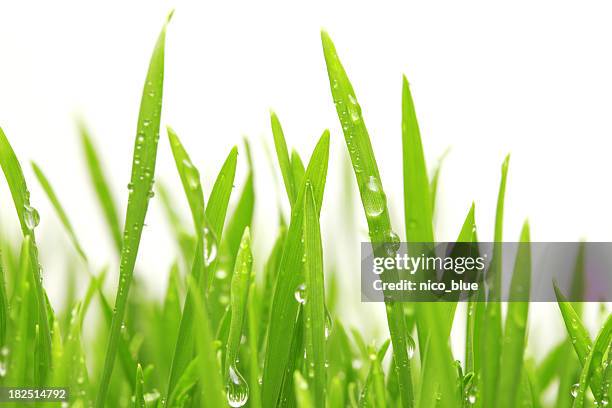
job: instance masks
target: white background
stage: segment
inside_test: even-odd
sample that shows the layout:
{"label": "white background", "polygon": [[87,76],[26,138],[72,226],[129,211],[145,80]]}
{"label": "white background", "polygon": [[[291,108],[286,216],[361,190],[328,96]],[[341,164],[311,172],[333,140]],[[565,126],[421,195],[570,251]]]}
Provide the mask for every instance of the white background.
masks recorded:
{"label": "white background", "polygon": [[[515,1],[507,4],[468,1],[383,4],[376,2],[216,2],[168,2],[151,0],[122,2],[0,2],[0,122],[22,162],[32,190],[32,200],[43,216],[39,230],[46,277],[54,303],[61,304],[62,289],[59,278],[66,266],[67,240],[29,168],[29,160],[36,160],[51,179],[85,246],[99,267],[113,258],[112,247],[88,182],[74,124],[75,114],[84,117],[92,129],[121,208],[125,208],[134,134],[140,95],[150,53],[167,11],[177,9],[168,31],[163,123],[173,125],[202,173],[207,192],[228,150],[246,134],[255,146],[258,194],[255,227],[259,253],[268,251],[275,231],[276,213],[275,186],[262,144],[270,145],[269,108],[279,113],[289,143],[306,159],[324,127],[331,130],[333,142],[328,183],[323,210],[324,236],[328,257],[342,263],[344,311],[358,326],[370,323],[357,314],[380,306],[358,305],[358,242],[366,237],[360,206],[355,206],[357,225],[348,226],[341,223],[343,202],[342,173],[347,157],[331,98],[319,37],[322,26],[330,33],[356,90],[380,165],[384,187],[391,203],[396,229],[402,233],[400,115],[401,73],[409,77],[430,168],[447,147],[453,147],[441,175],[437,220],[438,239],[453,240],[473,199],[475,203],[480,239],[491,239],[501,162],[506,152],[512,154],[508,184],[504,239],[516,241],[523,219],[529,216],[534,241],[612,240],[610,135],[612,104],[611,11],[606,2]],[[166,271],[176,252],[157,200],[153,200],[138,261],[140,273],[159,295]],[[187,215],[166,138],[162,131],[156,178],[172,185],[178,210]],[[2,231],[13,231],[17,226],[5,182],[0,185]],[[534,307],[536,327],[553,315],[555,330],[560,330],[556,311]],[[241,163],[236,182],[238,192],[246,170]],[[535,327],[534,337],[545,332]]]}

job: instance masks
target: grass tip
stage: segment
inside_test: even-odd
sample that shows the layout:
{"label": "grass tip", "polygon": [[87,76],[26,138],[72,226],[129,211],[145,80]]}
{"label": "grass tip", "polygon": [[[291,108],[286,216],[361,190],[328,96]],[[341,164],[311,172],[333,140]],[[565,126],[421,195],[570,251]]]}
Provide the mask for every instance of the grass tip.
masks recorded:
{"label": "grass tip", "polygon": [[170,22],[174,14],[175,10],[174,8],[172,9],[171,9],[167,16],[166,20],[166,24]]}

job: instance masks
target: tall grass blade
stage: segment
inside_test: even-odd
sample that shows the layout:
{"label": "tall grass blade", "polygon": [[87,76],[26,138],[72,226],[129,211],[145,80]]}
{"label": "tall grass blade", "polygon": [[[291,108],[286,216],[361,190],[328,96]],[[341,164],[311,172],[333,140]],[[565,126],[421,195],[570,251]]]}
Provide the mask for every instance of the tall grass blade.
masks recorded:
{"label": "tall grass blade", "polygon": [[175,162],[184,191],[187,198],[193,219],[196,234],[200,233],[200,226],[203,225],[204,207],[204,197],[201,184],[199,171],[195,167],[177,135],[171,127],[167,126],[168,137]]}
{"label": "tall grass blade", "polygon": [[59,218],[77,252],[87,265],[88,260],[84,250],[81,246],[73,227],[54,190],[44,173],[36,163],[32,162],[32,168],[41,186],[47,195]]}
{"label": "tall grass blade", "polygon": [[[391,229],[385,194],[382,188],[379,171],[375,159],[370,139],[361,114],[361,108],[357,102],[353,88],[339,59],[334,45],[328,34],[322,30],[321,35],[324,53],[333,99],[344,134],[360,193],[369,228],[371,241],[376,244],[381,243],[398,242],[399,238]],[[407,331],[405,325],[403,307],[398,303],[389,303],[387,307],[387,315],[393,348],[395,367],[395,372],[399,381],[402,406],[406,408],[413,406],[412,380],[410,370],[410,364],[407,352]]]}
{"label": "tall grass blade", "polygon": [[296,185],[298,186],[302,185],[304,177],[305,172],[305,168],[303,163],[297,151],[293,150],[291,154],[291,164],[293,176]]}
{"label": "tall grass blade", "polygon": [[[285,241],[277,273],[270,315],[269,327],[266,342],[266,352],[264,364],[262,398],[264,407],[275,406],[280,397],[283,378],[292,358],[291,351],[291,344],[286,339],[294,338],[299,303],[294,296],[299,285],[303,283],[303,277],[300,271],[303,252],[303,245],[302,241],[304,186],[300,187],[296,203],[292,209],[291,220]],[[313,152],[304,177],[311,181],[317,209],[321,209],[327,171],[329,152],[329,132],[325,131],[319,140]],[[288,374],[292,377],[293,370]]]}
{"label": "tall grass blade", "polygon": [[121,224],[117,210],[116,201],[113,196],[106,177],[104,173],[99,154],[84,123],[79,120],[78,126],[83,150],[89,175],[102,210],[114,244],[118,253],[121,253],[122,243]]}
{"label": "tall grass blade", "polygon": [[326,385],[325,320],[326,316],[325,303],[325,296],[322,247],[318,213],[316,206],[311,184],[307,179],[304,203],[304,260],[305,290],[306,296],[304,305],[305,317],[306,352],[306,365],[307,377],[312,388],[313,400],[316,406],[324,406]]}
{"label": "tall grass blade", "polygon": [[602,401],[601,385],[601,381],[597,384],[593,384],[596,374],[601,378],[603,367],[602,360],[606,352],[610,350],[612,337],[612,314],[608,316],[605,323],[599,332],[592,347],[589,352],[587,357],[584,362],[580,377],[578,392],[573,404],[573,408],[582,408],[585,406],[587,389],[590,385],[596,400],[597,406],[606,406],[610,401]]}
{"label": "tall grass blade", "polygon": [[6,290],[6,279],[4,271],[3,264],[2,252],[0,249],[0,347],[4,347],[6,343],[7,325],[9,317],[9,302]]}
{"label": "tall grass blade", "polygon": [[[508,305],[501,359],[501,364],[498,395],[505,397],[498,400],[498,406],[502,408],[512,408],[516,404],[526,344],[527,324],[529,302],[512,301]],[[531,251],[529,245],[530,240],[529,225],[525,221],[521,234],[519,248],[517,254],[510,290],[510,299],[525,299],[529,297],[531,276]]]}
{"label": "tall grass blade", "polygon": [[501,277],[503,230],[503,220],[507,174],[508,170],[509,156],[506,156],[501,168],[501,177],[496,210],[493,253],[489,274],[490,286],[486,311],[481,353],[490,357],[483,359],[481,379],[482,383],[483,407],[493,406],[498,398],[496,392],[498,384],[502,333],[501,298]]}
{"label": "tall grass blade", "polygon": [[249,396],[249,389],[247,384],[242,377],[238,368],[239,351],[247,309],[252,270],[252,254],[250,244],[250,234],[248,226],[244,232],[241,242],[236,261],[231,283],[230,302],[231,318],[229,332],[226,347],[224,374],[227,379],[227,390],[228,400],[232,406],[246,402]]}
{"label": "tall grass blade", "polygon": [[138,364],[136,374],[136,387],[134,395],[134,401],[133,408],[146,408],[146,405],[144,397],[144,376],[142,368],[140,364]]}
{"label": "tall grass blade", "polygon": [[295,392],[297,403],[297,408],[309,408],[320,407],[323,405],[317,405],[314,401],[309,385],[309,384],[299,371],[296,370],[294,373],[294,378]]}
{"label": "tall grass blade", "polygon": [[28,273],[32,275],[33,288],[36,298],[39,333],[38,337],[37,372],[41,374],[38,382],[42,385],[48,372],[51,368],[51,337],[48,308],[46,302],[46,295],[42,283],[42,269],[38,260],[38,250],[36,244],[34,230],[39,221],[39,214],[30,204],[30,194],[28,190],[21,166],[9,142],[2,129],[0,127],[0,163],[9,187],[19,220],[23,236],[32,248],[29,252],[30,260],[29,264],[30,268]]}
{"label": "tall grass blade", "polygon": [[[120,273],[119,282],[105,361],[96,402],[97,408],[102,408],[106,403],[106,397],[112,373],[118,345],[121,327],[123,322],[128,296],[139,245],[149,201],[153,194],[152,190],[159,135],[162,101],[164,66],[164,47],[167,21],[160,34],[152,55],[143,92],[138,120],[131,179],[129,186],[130,192],[126,214],[120,265]],[[168,17],[169,22],[172,13]]]}
{"label": "tall grass blade", "polygon": [[432,214],[435,214],[435,209],[438,190],[439,179],[442,167],[445,160],[447,156],[450,151],[450,148],[447,148],[444,152],[439,158],[437,163],[434,169],[432,179],[430,184],[431,196],[430,203],[431,201]]}
{"label": "tall grass blade", "polygon": [[296,190],[297,186],[294,179],[292,169],[292,163],[290,159],[286,142],[280,122],[277,116],[274,112],[271,112],[271,124],[275,147],[283,179],[290,204],[293,206],[296,198]]}

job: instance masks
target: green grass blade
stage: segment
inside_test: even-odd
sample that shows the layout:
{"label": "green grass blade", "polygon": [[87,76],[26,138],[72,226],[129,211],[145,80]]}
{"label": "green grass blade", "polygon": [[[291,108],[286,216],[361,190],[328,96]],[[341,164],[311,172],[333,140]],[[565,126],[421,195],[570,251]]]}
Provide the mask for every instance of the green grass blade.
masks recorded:
{"label": "green grass blade", "polygon": [[[584,370],[589,353],[593,349],[593,344],[590,336],[582,320],[571,304],[560,291],[555,283],[554,288],[558,303],[566,328],[569,338],[574,347],[575,352]],[[590,378],[591,387],[594,395],[599,398],[602,381],[601,373],[595,371],[591,380]]]}
{"label": "green grass blade", "polygon": [[247,340],[249,347],[249,382],[250,394],[249,403],[252,408],[261,408],[261,386],[259,382],[260,377],[259,356],[259,345],[258,338],[260,329],[259,326],[261,319],[261,313],[258,313],[260,309],[261,301],[257,295],[255,282],[251,283],[247,318],[248,322],[247,328],[248,332]]}
{"label": "green grass blade", "polygon": [[87,265],[88,260],[84,250],[81,246],[73,227],[55,192],[50,183],[40,168],[36,163],[32,162],[31,164],[34,172],[41,186],[47,195],[58,216],[78,254],[84,261]]}
{"label": "green grass blade", "polygon": [[230,370],[231,365],[236,372],[236,367],[245,318],[247,309],[250,284],[252,269],[252,255],[250,245],[250,235],[249,228],[246,228],[242,238],[232,278],[230,296],[231,318],[228,338],[226,346],[225,366],[224,373],[227,374]]}
{"label": "green grass blade", "polygon": [[214,338],[210,327],[206,305],[200,294],[200,289],[196,281],[189,275],[188,280],[189,291],[191,292],[194,304],[194,334],[197,354],[199,362],[199,369],[200,385],[202,393],[201,403],[205,407],[216,408],[226,406],[227,402],[223,395],[223,383],[221,375],[221,371],[216,356],[216,351],[214,347]]}
{"label": "green grass blade", "polygon": [[118,341],[127,303],[128,295],[145,218],[152,192],[153,182],[159,135],[162,101],[164,66],[164,47],[167,21],[160,34],[152,55],[143,92],[137,128],[129,196],[120,265],[120,274],[119,283],[103,372],[100,381],[99,391],[96,402],[98,408],[105,406],[107,393],[117,352]]}
{"label": "green grass blade", "polygon": [[502,332],[501,299],[501,270],[502,260],[501,247],[503,240],[503,217],[509,156],[506,156],[501,169],[501,178],[498,196],[496,212],[492,264],[487,278],[492,280],[486,310],[481,353],[490,357],[483,359],[481,379],[482,383],[483,407],[494,405],[498,397],[496,393],[498,382],[500,362]]}
{"label": "green grass blade", "polygon": [[[297,288],[303,281],[300,271],[303,252],[302,234],[303,218],[303,195],[305,188],[301,186],[294,208],[291,215],[291,219],[278,269],[270,314],[268,334],[266,341],[266,352],[263,374],[263,387],[262,392],[263,406],[268,407],[275,406],[280,396],[284,375],[293,357],[290,353],[292,348],[287,339],[293,338],[296,330],[296,319],[299,304],[296,300],[294,294]],[[311,180],[317,208],[321,207],[327,172],[329,153],[329,132],[325,131],[316,146],[312,155],[305,174],[305,180]]]}
{"label": "green grass blade", "polygon": [[133,408],[146,408],[144,396],[144,376],[142,368],[140,364],[138,364],[136,374],[136,387],[134,395],[134,399]]}
{"label": "green grass blade", "polygon": [[296,184],[298,186],[302,185],[304,179],[305,169],[304,165],[301,158],[296,150],[292,150],[291,157],[291,164],[293,176]]}
{"label": "green grass blade", "polygon": [[78,126],[81,142],[85,157],[89,176],[93,185],[96,195],[101,207],[117,251],[121,253],[122,243],[121,224],[118,213],[115,199],[112,195],[107,179],[103,171],[103,167],[99,158],[99,155],[87,129],[83,123],[79,121]]}
{"label": "green grass blade", "polygon": [[311,184],[307,179],[304,203],[304,266],[306,299],[304,304],[305,316],[306,354],[307,377],[312,387],[313,400],[316,406],[321,407],[325,405],[326,370],[325,339],[325,296],[322,247],[318,213],[316,206]]}
{"label": "green grass blade", "polygon": [[271,112],[271,124],[275,147],[282,176],[285,186],[288,198],[291,205],[295,204],[297,186],[294,179],[292,169],[292,163],[291,163],[285,138],[280,122],[277,116],[274,112]]}
{"label": "green grass blade", "polygon": [[51,368],[51,336],[48,312],[46,301],[46,295],[42,283],[42,271],[38,259],[38,252],[35,239],[34,229],[39,221],[39,214],[30,204],[30,194],[28,190],[21,166],[11,146],[2,129],[0,127],[0,164],[8,184],[20,223],[23,236],[32,247],[29,253],[30,259],[30,270],[36,298],[38,317],[40,348],[38,357],[37,372],[41,373],[40,383],[44,382],[46,375]]}
{"label": "green grass blade", "polygon": [[175,162],[184,191],[187,198],[193,219],[196,234],[200,233],[199,228],[203,224],[204,208],[204,197],[201,184],[199,171],[195,167],[177,135],[171,127],[167,126],[168,137]]}
{"label": "green grass blade", "polygon": [[199,379],[200,369],[200,357],[194,358],[183,372],[172,392],[172,393],[168,398],[167,407],[180,407],[183,399],[187,398],[188,394]]}
{"label": "green grass blade", "polygon": [[585,406],[587,389],[590,386],[598,403],[598,406],[602,404],[601,379],[598,384],[593,384],[596,374],[601,378],[602,372],[602,360],[606,352],[610,350],[612,337],[612,314],[610,314],[597,336],[592,348],[589,352],[587,358],[585,359],[580,377],[578,393],[574,401],[573,408],[582,408]]}
{"label": "green grass blade", "polygon": [[[520,301],[508,302],[507,313],[501,359],[501,366],[498,393],[497,395],[505,397],[498,400],[498,406],[502,408],[515,406],[520,383],[521,371],[523,367],[523,361],[526,344],[527,326],[529,303]],[[525,221],[521,234],[519,248],[517,254],[510,290],[510,299],[523,299],[528,298],[530,290],[531,272],[531,251],[529,245],[530,240],[529,225]]]}
{"label": "green grass blade", "polygon": [[[344,134],[360,193],[370,233],[371,240],[375,243],[394,242],[398,239],[391,229],[389,215],[377,165],[369,136],[361,115],[361,108],[357,102],[353,88],[339,59],[334,45],[328,34],[324,30],[321,34],[324,53],[333,99]],[[387,314],[394,354],[395,372],[399,379],[402,406],[408,408],[413,406],[413,397],[409,358],[407,352],[407,331],[405,325],[403,307],[398,303],[387,304]]]}

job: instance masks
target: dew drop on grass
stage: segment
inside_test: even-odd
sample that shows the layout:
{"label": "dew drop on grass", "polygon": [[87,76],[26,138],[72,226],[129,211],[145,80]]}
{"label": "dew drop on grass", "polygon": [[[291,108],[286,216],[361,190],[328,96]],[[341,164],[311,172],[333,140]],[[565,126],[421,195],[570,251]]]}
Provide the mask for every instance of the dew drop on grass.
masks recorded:
{"label": "dew drop on grass", "polygon": [[26,226],[29,230],[34,230],[38,225],[40,221],[40,217],[38,211],[33,207],[27,204],[24,204],[24,219]]}
{"label": "dew drop on grass", "polygon": [[294,296],[297,302],[301,304],[305,304],[306,302],[306,285],[303,283],[296,287],[296,289],[294,293]]}
{"label": "dew drop on grass", "polygon": [[214,232],[208,227],[204,227],[203,231],[204,245],[204,262],[206,267],[209,267],[215,260],[217,256],[218,249],[218,245],[216,236]]}
{"label": "dew drop on grass", "polygon": [[366,212],[368,217],[378,217],[382,215],[386,208],[386,197],[381,184],[380,179],[371,175],[365,183],[364,194],[363,200],[366,205]]}
{"label": "dew drop on grass", "polygon": [[236,366],[232,364],[229,369],[226,387],[226,395],[228,403],[232,408],[241,407],[246,404],[249,397],[249,390],[248,385],[238,370]]}
{"label": "dew drop on grass", "polygon": [[473,389],[474,388],[470,388],[468,391],[467,399],[468,403],[472,405],[475,404],[477,399],[476,394]]}
{"label": "dew drop on grass", "polygon": [[573,384],[570,389],[570,393],[573,398],[576,398],[578,394],[579,390],[579,384],[577,383],[575,384]]}
{"label": "dew drop on grass", "polygon": [[414,357],[416,346],[413,338],[409,335],[406,336],[407,342],[407,355],[409,359],[412,359]]}
{"label": "dew drop on grass", "polygon": [[326,305],[325,306],[325,321],[324,325],[325,337],[328,338],[331,332],[333,325],[333,321],[328,309]]}

